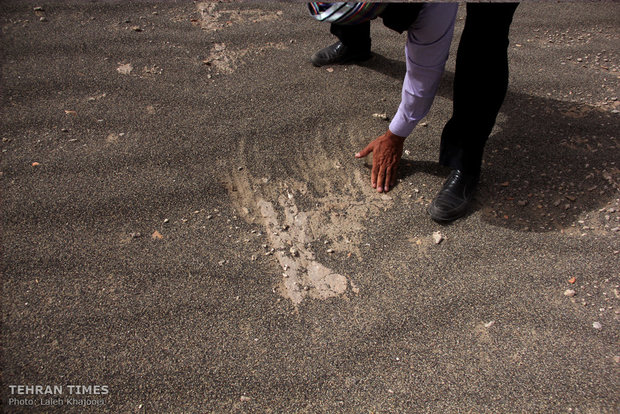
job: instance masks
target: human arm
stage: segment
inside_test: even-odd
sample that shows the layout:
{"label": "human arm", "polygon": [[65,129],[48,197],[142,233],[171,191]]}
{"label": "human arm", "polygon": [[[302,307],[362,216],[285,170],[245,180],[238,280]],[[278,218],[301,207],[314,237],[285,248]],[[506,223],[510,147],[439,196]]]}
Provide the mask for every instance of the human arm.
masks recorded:
{"label": "human arm", "polygon": [[458,4],[426,4],[408,31],[405,52],[407,72],[403,83],[401,101],[399,108],[386,133],[374,140],[363,150],[355,154],[356,158],[362,158],[373,152],[373,165],[371,175],[371,184],[379,192],[389,191],[396,181],[398,164],[402,155],[404,140],[413,130],[417,124],[429,111],[437,91],[448,55],[453,33],[454,25]]}

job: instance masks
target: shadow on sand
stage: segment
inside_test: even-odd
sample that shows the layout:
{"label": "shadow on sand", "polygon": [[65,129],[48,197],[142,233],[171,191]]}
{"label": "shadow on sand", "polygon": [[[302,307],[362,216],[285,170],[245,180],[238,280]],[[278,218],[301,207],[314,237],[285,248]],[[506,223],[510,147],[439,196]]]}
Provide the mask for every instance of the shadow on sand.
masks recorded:
{"label": "shadow on sand", "polygon": [[[529,95],[512,90],[510,86],[492,135],[486,145],[479,190],[471,212],[481,211],[483,219],[492,224],[517,230],[542,232],[568,229],[576,233],[582,230],[609,231],[618,226],[618,193],[620,189],[620,171],[616,163],[619,154],[617,138],[609,132],[618,129],[617,115],[591,105]],[[372,59],[360,65],[396,79],[402,79],[406,71],[404,62],[392,60],[376,53]],[[423,171],[436,176],[446,176],[448,170],[436,163],[404,161],[401,165],[401,178]],[[446,71],[438,95],[451,100],[454,74]]]}

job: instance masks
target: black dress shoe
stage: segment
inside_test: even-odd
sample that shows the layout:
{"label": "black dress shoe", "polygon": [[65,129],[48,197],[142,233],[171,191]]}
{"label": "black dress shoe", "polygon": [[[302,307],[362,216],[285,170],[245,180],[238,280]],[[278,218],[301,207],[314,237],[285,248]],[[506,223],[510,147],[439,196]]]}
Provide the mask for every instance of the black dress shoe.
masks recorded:
{"label": "black dress shoe", "polygon": [[331,64],[340,64],[355,61],[363,61],[368,59],[371,57],[371,53],[369,49],[353,49],[345,45],[339,41],[330,46],[324,48],[315,53],[311,58],[311,61],[313,65],[318,67]]}
{"label": "black dress shoe", "polygon": [[461,217],[466,213],[476,188],[478,180],[478,175],[468,175],[459,170],[453,170],[445,182],[443,186],[428,208],[428,212],[433,220],[440,222],[447,222],[452,221]]}

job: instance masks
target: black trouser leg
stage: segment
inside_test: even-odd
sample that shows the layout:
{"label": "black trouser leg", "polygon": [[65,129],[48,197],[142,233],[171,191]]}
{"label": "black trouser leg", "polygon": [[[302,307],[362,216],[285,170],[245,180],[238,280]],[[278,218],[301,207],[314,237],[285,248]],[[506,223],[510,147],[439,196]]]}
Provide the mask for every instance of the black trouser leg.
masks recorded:
{"label": "black trouser leg", "polygon": [[468,174],[477,175],[480,171],[484,147],[494,125],[497,115],[506,95],[508,83],[508,62],[507,55],[509,28],[518,3],[468,3],[466,21],[457,52],[453,99],[453,112],[452,117],[445,126],[441,137],[440,163],[453,169],[459,169]]}
{"label": "black trouser leg", "polygon": [[353,25],[346,25],[330,24],[330,32],[337,37],[347,47],[352,50],[370,51],[371,46],[370,27],[370,21],[369,21]]}
{"label": "black trouser leg", "polygon": [[[337,36],[342,43],[350,49],[357,50],[370,51],[371,46],[370,25],[370,20],[362,23],[351,25],[347,25],[331,24],[330,31],[333,35]],[[422,7],[422,4],[396,3],[389,3],[381,15],[385,26],[400,33],[404,32],[416,19]]]}

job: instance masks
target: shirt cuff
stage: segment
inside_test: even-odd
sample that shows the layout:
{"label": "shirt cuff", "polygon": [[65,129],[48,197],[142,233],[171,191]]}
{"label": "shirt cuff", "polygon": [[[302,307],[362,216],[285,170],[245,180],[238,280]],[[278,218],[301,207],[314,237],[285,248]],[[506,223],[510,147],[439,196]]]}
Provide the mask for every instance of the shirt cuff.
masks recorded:
{"label": "shirt cuff", "polygon": [[417,125],[420,120],[412,120],[406,116],[402,105],[401,105],[389,126],[390,131],[396,135],[403,137],[408,137]]}

